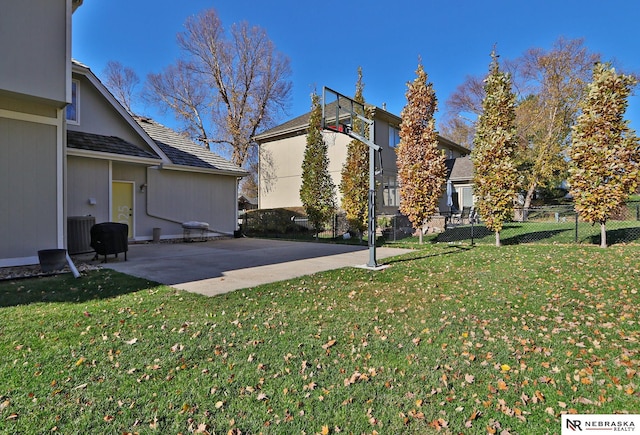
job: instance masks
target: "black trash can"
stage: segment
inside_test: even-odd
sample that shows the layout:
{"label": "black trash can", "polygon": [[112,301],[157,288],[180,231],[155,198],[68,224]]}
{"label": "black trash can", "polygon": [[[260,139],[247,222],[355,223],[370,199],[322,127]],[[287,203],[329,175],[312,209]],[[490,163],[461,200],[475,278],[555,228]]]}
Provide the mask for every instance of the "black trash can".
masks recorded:
{"label": "black trash can", "polygon": [[91,232],[91,247],[96,251],[96,258],[100,255],[104,256],[103,262],[107,262],[107,255],[115,254],[116,259],[119,253],[124,252],[125,261],[127,261],[128,241],[128,225],[119,223],[108,222],[92,225]]}

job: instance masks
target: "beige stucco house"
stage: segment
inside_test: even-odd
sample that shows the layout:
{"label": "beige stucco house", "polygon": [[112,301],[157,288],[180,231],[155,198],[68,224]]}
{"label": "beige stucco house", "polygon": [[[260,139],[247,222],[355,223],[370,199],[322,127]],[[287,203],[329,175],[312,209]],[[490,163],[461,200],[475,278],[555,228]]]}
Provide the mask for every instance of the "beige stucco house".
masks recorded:
{"label": "beige stucco house", "polygon": [[[259,209],[289,207],[301,207],[299,192],[302,178],[302,165],[306,143],[306,134],[310,112],[255,136],[255,139],[259,145]],[[399,195],[395,148],[399,143],[399,129],[401,118],[378,107],[373,107],[373,113],[376,144],[382,147],[382,174],[377,176],[377,211],[381,214],[396,214],[399,206]],[[328,148],[329,171],[336,186],[341,183],[341,171],[347,156],[347,145],[352,139],[345,134],[327,131],[323,133]],[[452,166],[455,159],[468,155],[471,151],[443,137],[439,137],[440,146]],[[441,210],[448,210],[447,201],[443,196],[441,203]],[[462,191],[462,183],[467,181],[458,180]],[[337,190],[339,205],[341,197]]]}
{"label": "beige stucco house", "polygon": [[156,227],[163,238],[183,237],[182,223],[189,221],[207,222],[212,231],[231,235],[237,227],[237,182],[246,172],[224,159],[193,143],[183,136],[149,119],[135,118],[121,106],[87,66],[71,61],[71,16],[82,0],[31,0],[27,2],[5,2],[0,19],[0,41],[13,41],[0,45],[0,138],[0,267],[38,263],[37,250],[68,247],[67,223],[73,218],[91,216],[97,222],[116,221],[129,223],[129,240],[150,240]]}

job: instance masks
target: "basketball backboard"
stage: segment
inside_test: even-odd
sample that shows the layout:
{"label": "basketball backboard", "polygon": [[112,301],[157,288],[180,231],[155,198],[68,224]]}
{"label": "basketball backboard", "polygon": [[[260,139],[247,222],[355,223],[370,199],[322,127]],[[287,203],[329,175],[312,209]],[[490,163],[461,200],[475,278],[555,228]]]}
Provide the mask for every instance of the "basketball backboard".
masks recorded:
{"label": "basketball backboard", "polygon": [[360,140],[365,139],[369,139],[369,129],[373,124],[373,120],[366,118],[365,105],[327,87],[323,87],[322,110],[322,125],[323,129],[331,130],[337,132],[347,134]]}

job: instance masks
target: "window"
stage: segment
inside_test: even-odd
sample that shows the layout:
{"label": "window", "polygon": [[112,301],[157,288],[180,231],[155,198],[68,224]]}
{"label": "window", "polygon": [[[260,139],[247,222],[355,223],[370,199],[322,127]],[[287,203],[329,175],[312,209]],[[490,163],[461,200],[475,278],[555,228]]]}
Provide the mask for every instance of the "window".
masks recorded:
{"label": "window", "polygon": [[383,206],[391,206],[395,207],[399,206],[399,189],[396,178],[395,176],[383,176]]}
{"label": "window", "polygon": [[66,118],[68,123],[73,124],[79,124],[79,92],[80,92],[78,80],[72,80],[71,86],[72,94],[72,100],[71,104],[67,105],[66,110]]}
{"label": "window", "polygon": [[462,206],[465,207],[473,207],[474,205],[473,192],[473,188],[470,186],[462,186],[460,190],[462,199]]}
{"label": "window", "polygon": [[399,130],[399,129],[390,125],[389,128],[389,146],[390,148],[394,148],[400,143]]}

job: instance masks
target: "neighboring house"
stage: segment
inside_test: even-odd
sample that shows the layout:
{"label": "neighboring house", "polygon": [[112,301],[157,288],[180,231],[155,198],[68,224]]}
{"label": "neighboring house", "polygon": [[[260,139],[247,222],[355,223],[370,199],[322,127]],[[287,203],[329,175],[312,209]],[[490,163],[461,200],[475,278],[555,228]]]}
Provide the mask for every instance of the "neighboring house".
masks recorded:
{"label": "neighboring house", "polygon": [[[238,180],[247,174],[242,169],[173,131],[149,119],[132,117],[88,68],[70,59],[70,36],[71,12],[83,2],[66,0],[33,0],[22,7],[23,2],[8,2],[0,18],[0,40],[19,42],[0,46],[0,145],[0,267],[38,263],[37,250],[67,247],[67,222],[77,217],[93,216],[96,222],[115,221],[129,224],[129,240],[151,240],[155,230],[165,238],[183,237],[182,223],[188,221],[207,222],[211,231],[231,235],[237,227]],[[29,19],[30,26],[25,26],[23,21]]]}
{"label": "neighboring house", "polygon": [[238,209],[241,213],[242,212],[249,210],[253,210],[258,208],[258,205],[257,198],[249,198],[241,194],[238,198]]}
{"label": "neighboring house", "polygon": [[[299,193],[302,176],[302,165],[306,143],[306,133],[308,128],[309,112],[254,137],[259,145],[259,209],[290,207],[298,207],[302,205]],[[399,129],[401,118],[377,107],[372,107],[375,124],[375,143],[382,147],[382,160],[383,174],[376,177],[379,187],[377,193],[377,211],[381,214],[396,214],[399,206],[399,191],[395,149],[399,142]],[[341,181],[341,171],[347,156],[347,145],[353,139],[345,134],[325,131],[323,135],[328,146],[329,168],[334,184],[338,187]],[[470,154],[470,150],[447,139],[439,136],[439,145],[449,160]],[[342,197],[337,188],[338,206]],[[443,197],[445,207],[447,200]],[[444,211],[449,208],[440,208]]]}
{"label": "neighboring house", "polygon": [[447,179],[452,183],[452,207],[448,206],[446,194],[440,201],[439,208],[443,214],[447,214],[451,209],[461,211],[465,207],[470,208],[474,206],[473,189],[473,163],[470,155],[453,159],[446,160],[447,174]]}

